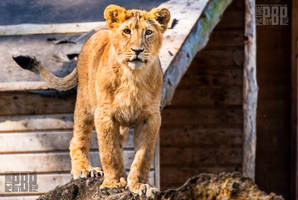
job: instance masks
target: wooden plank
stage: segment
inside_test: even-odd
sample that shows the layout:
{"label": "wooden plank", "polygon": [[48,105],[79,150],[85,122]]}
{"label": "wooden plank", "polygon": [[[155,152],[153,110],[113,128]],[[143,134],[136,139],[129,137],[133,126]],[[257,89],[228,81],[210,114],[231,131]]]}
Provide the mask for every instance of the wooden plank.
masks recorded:
{"label": "wooden plank", "polygon": [[255,4],[255,0],[245,0],[245,39],[246,37],[245,46],[244,72],[243,83],[243,123],[244,140],[243,149],[243,166],[242,171],[244,176],[247,176],[254,180],[255,176],[255,170],[256,148],[256,115],[257,105],[258,91],[258,87],[256,79],[256,39]]}
{"label": "wooden plank", "polygon": [[13,196],[4,195],[0,195],[0,200],[35,200],[40,196],[38,195],[32,195],[20,194],[20,196],[16,196],[12,195]]}
{"label": "wooden plank", "polygon": [[[0,133],[0,153],[18,153],[22,152],[26,153],[33,152],[39,152],[62,151],[68,151],[69,143],[72,137],[72,131],[45,131],[41,132],[27,132],[5,133]],[[98,146],[96,134],[94,131],[90,139],[90,150],[98,150]],[[133,149],[134,145],[133,144],[133,134],[132,130],[129,134],[124,147],[127,149]]]}
{"label": "wooden plank", "polygon": [[48,84],[47,86],[46,82],[40,81],[19,81],[15,82],[2,82],[0,85],[0,91],[16,91],[33,90],[44,90],[49,89]]}
{"label": "wooden plank", "polygon": [[242,127],[242,107],[220,108],[215,109],[213,108],[173,108],[169,106],[169,107],[163,110],[162,115],[163,123],[162,121],[162,126],[167,127],[179,127],[189,125],[193,125],[200,126],[203,128],[214,128],[215,126],[219,128],[238,128]]}
{"label": "wooden plank", "polygon": [[[169,65],[163,65],[169,67],[163,68],[164,74],[164,82],[162,96],[162,107],[170,103],[173,97],[175,90],[183,75],[187,70],[192,60],[198,51],[202,49],[206,44],[209,38],[210,33],[218,22],[223,12],[228,6],[231,2],[230,0],[226,1],[220,1],[214,0],[209,2],[208,6],[205,8],[203,16],[194,25],[192,29],[187,38],[182,45],[177,53],[169,63]],[[176,39],[171,42],[176,44]],[[163,46],[168,48],[166,44]],[[160,55],[163,57],[163,54]]]}
{"label": "wooden plank", "polygon": [[298,3],[297,1],[292,1],[292,5],[291,28],[291,153],[292,151],[291,158],[291,177],[290,182],[291,180],[290,187],[291,199],[298,199],[298,160],[297,155],[298,157],[298,139],[297,135],[298,129],[298,105],[297,107],[298,101],[298,69],[297,71],[298,64],[298,60],[297,58],[298,52]]}
{"label": "wooden plank", "polygon": [[0,104],[1,109],[0,111],[0,115],[27,115],[40,114],[38,115],[45,114],[54,114],[73,113],[76,99],[74,91],[72,96],[70,91],[69,94],[64,93],[60,93],[53,91],[41,91],[40,93],[26,92],[18,91],[20,92],[5,92],[1,93]]}
{"label": "wooden plank", "polygon": [[231,50],[235,48],[244,47],[244,34],[243,29],[235,30],[218,30],[216,27],[216,29],[211,35],[211,37],[205,49],[207,50],[214,49],[221,50],[223,49],[227,51]]}
{"label": "wooden plank", "polygon": [[198,59],[196,63],[194,59],[192,66],[183,77],[177,88],[178,89],[185,89],[208,88],[219,88],[238,87],[242,88],[242,83],[243,71],[241,68],[237,67],[230,69],[221,68],[221,67],[217,68],[213,68],[206,66],[201,66]]}
{"label": "wooden plank", "polygon": [[[71,179],[71,175],[68,173],[52,173],[50,174],[37,174],[38,193],[42,194],[43,193],[47,192],[53,189],[58,185],[62,185],[67,183]],[[22,192],[24,193],[18,192],[5,192],[5,188],[0,186],[0,200],[4,198],[3,196],[6,195],[10,195],[10,196],[14,195],[13,197],[17,200],[16,195],[31,195],[36,193],[28,192]],[[155,180],[154,176],[156,172],[151,170],[149,174],[149,180],[150,184],[155,185]],[[0,185],[4,187],[5,182],[5,175],[0,175]]]}
{"label": "wooden plank", "polygon": [[229,10],[229,8],[228,7],[227,12],[224,13],[224,16],[225,20],[220,21],[218,24],[217,29],[220,30],[233,30],[237,29],[239,30],[243,30],[244,24],[244,10],[243,8],[236,10]]}
{"label": "wooden plank", "polygon": [[242,99],[242,89],[240,88],[200,88],[196,89],[176,89],[174,97],[171,105],[188,107],[199,106],[241,106],[242,104],[241,97]]}
{"label": "wooden plank", "polygon": [[71,130],[73,127],[73,114],[62,114],[58,115],[39,115],[33,116],[35,115],[27,116],[10,116],[0,117],[0,132],[6,132],[27,131],[49,130]]}
{"label": "wooden plank", "polygon": [[[170,29],[165,32],[164,37],[163,45],[160,51],[160,58],[163,71],[164,72],[166,71],[173,59],[180,50],[182,45],[184,44],[186,38],[188,38],[191,30],[196,24],[198,19],[199,19],[204,11],[205,7],[207,6],[208,0],[192,0],[187,3],[180,1],[174,0],[170,0],[160,5],[161,7],[165,7],[169,9],[171,13],[171,17],[176,19],[178,22],[173,29]],[[187,10],[187,12],[184,11]]]}
{"label": "wooden plank", "polygon": [[242,161],[242,153],[241,148],[237,147],[238,148],[216,147],[209,148],[203,147],[204,148],[196,147],[198,148],[190,147],[163,147],[161,153],[161,160],[162,160],[161,164],[164,166],[194,167],[193,168],[200,166],[200,167],[213,166],[222,166],[241,165]]}
{"label": "wooden plank", "polygon": [[[0,174],[4,174],[16,172],[46,173],[51,172],[69,172],[71,168],[70,163],[70,159],[69,152],[53,152],[49,153],[37,153],[15,154],[2,154],[0,157],[0,163],[2,163],[0,166]],[[123,154],[124,163],[125,169],[129,169],[134,157],[134,151],[130,150],[126,150]],[[100,166],[99,154],[98,151],[90,151],[90,157],[91,165],[95,167],[96,166]],[[152,162],[151,168],[154,169],[154,162]]]}
{"label": "wooden plank", "polygon": [[292,1],[292,10],[291,41],[291,153],[292,151],[291,158],[291,177],[290,181],[291,181],[290,189],[291,195],[291,199],[298,199],[298,161],[297,157],[298,153],[298,139],[297,135],[298,129],[298,105],[297,107],[298,101],[298,72],[297,68],[298,64],[298,57],[297,59],[298,51],[298,1]]}
{"label": "wooden plank", "polygon": [[215,128],[205,129],[198,126],[185,126],[187,127],[173,128],[161,128],[160,132],[161,144],[161,148],[172,147],[195,147],[193,148],[199,147],[203,148],[204,147],[208,148],[209,147],[241,147],[242,143],[242,129],[238,128],[229,128],[225,129]]}
{"label": "wooden plank", "polygon": [[220,49],[205,50],[198,53],[198,62],[200,66],[217,67],[222,67],[222,68],[226,67],[235,66],[242,67],[244,59],[243,48],[233,48],[233,50],[229,51],[225,49],[220,50]]}
{"label": "wooden plank", "polygon": [[100,30],[105,29],[105,22],[85,22],[81,23],[74,23],[52,24],[26,24],[10,25],[0,26],[0,36],[22,35],[44,34],[53,34],[72,33],[82,33],[91,31],[92,29],[96,30]]}

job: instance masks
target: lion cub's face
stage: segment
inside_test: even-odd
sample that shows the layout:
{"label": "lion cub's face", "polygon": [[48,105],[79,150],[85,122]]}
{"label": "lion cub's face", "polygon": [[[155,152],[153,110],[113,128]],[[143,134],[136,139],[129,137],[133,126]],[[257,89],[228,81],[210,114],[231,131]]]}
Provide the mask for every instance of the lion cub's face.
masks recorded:
{"label": "lion cub's face", "polygon": [[162,35],[165,31],[170,18],[170,14],[167,8],[153,8],[150,12],[138,10],[126,10],[123,8],[115,5],[111,5],[106,8],[104,15],[107,21],[107,25],[111,32],[111,41],[114,48],[117,53],[115,56],[119,63],[123,64],[133,70],[137,70],[149,65],[158,55],[159,50],[161,46],[162,40]]}

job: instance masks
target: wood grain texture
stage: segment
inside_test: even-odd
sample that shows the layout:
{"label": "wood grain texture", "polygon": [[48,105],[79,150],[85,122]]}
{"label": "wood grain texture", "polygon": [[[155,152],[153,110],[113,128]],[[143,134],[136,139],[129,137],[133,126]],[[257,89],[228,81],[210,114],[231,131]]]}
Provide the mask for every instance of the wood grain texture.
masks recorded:
{"label": "wood grain texture", "polygon": [[291,22],[292,20],[291,29],[291,84],[291,142],[291,153],[292,151],[291,158],[291,184],[290,189],[291,195],[291,199],[298,199],[298,157],[297,159],[298,153],[298,139],[297,135],[298,127],[298,113],[297,109],[298,97],[298,72],[297,68],[298,64],[298,57],[297,59],[298,51],[298,13],[297,15],[298,9],[298,5],[297,1],[292,1],[292,11]]}
{"label": "wood grain texture", "polygon": [[51,34],[72,33],[77,33],[88,32],[94,29],[98,30],[105,29],[105,22],[84,22],[82,23],[74,23],[52,24],[26,24],[10,25],[0,26],[0,36],[22,35],[47,34]]}
{"label": "wood grain texture", "polygon": [[27,131],[50,130],[71,130],[73,127],[73,114],[60,114],[58,115],[38,115],[10,116],[0,117],[0,132],[6,132]]}
{"label": "wood grain texture", "polygon": [[0,112],[0,116],[17,115],[33,115],[52,114],[56,114],[71,113],[74,111],[75,101],[76,101],[75,94],[70,93],[67,95],[62,93],[46,91],[38,92],[19,91],[17,92],[1,92],[0,105],[1,109]]}
{"label": "wood grain texture", "polygon": [[[169,148],[164,148],[161,154],[163,166],[169,166],[190,167],[195,168],[201,166],[201,167],[216,166],[226,166],[241,165],[242,159],[242,152],[238,150],[240,148],[214,147],[209,148],[205,147],[202,148],[198,147],[167,147]],[[175,159],[171,158],[175,157]]]}
{"label": "wood grain texture", "polygon": [[162,113],[162,118],[167,120],[163,120],[163,126],[168,127],[177,127],[187,125],[197,125],[203,128],[212,128],[217,127],[224,128],[228,128],[232,126],[235,127],[242,127],[242,116],[241,118],[242,111],[241,107],[221,108],[211,109],[213,108],[191,108],[193,107],[187,108],[171,108],[170,106],[166,108],[168,109],[164,109]]}
{"label": "wood grain texture", "polygon": [[[27,132],[5,133],[0,133],[0,154],[6,153],[35,152],[40,152],[63,151],[68,151],[69,143],[72,136],[72,131],[44,131],[42,132]],[[94,151],[94,150],[98,150],[98,146],[96,134],[97,133],[93,132],[90,141],[90,149]],[[125,145],[124,144],[125,149],[133,149],[134,145],[133,144],[133,132],[130,132],[127,138]]]}
{"label": "wood grain texture", "polygon": [[185,127],[174,128],[168,127],[170,128],[163,128],[160,130],[161,140],[161,145],[163,148],[172,147],[179,147],[184,148],[182,147],[205,148],[216,147],[220,148],[227,147],[241,147],[242,143],[242,130],[238,128],[228,128],[224,129],[216,128],[202,128],[199,126],[183,126]]}
{"label": "wood grain texture", "polygon": [[245,45],[244,49],[245,53],[244,66],[243,89],[243,121],[244,131],[243,158],[243,166],[242,171],[244,175],[249,177],[254,180],[255,176],[256,150],[256,114],[257,110],[258,88],[256,74],[256,24],[255,20],[256,16],[255,11],[255,0],[245,0]]}
{"label": "wood grain texture", "polygon": [[[70,163],[70,159],[69,152],[51,152],[47,153],[33,153],[19,154],[15,153],[11,154],[2,154],[0,157],[0,162],[2,163],[0,167],[0,174],[6,173],[21,172],[43,173],[50,172],[69,172],[71,168]],[[124,151],[123,156],[125,169],[129,169],[134,157],[134,151],[130,150],[126,150],[128,151]],[[90,151],[90,160],[92,167],[96,167],[100,166],[99,154],[98,151]],[[152,163],[151,168],[153,169],[155,163]]]}

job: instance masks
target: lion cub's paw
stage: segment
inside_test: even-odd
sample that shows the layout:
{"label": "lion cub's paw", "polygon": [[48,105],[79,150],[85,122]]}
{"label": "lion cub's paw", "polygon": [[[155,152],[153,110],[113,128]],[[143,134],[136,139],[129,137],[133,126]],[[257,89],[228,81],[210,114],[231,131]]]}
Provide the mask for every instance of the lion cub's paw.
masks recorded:
{"label": "lion cub's paw", "polygon": [[97,168],[91,168],[87,170],[83,169],[82,168],[80,178],[95,177],[102,177],[104,175],[102,170],[100,168],[96,167]]}
{"label": "lion cub's paw", "polygon": [[141,196],[145,196],[150,199],[154,199],[157,193],[158,195],[159,191],[157,188],[156,188],[148,184],[145,184],[139,183],[132,186],[128,186],[128,188],[130,191],[135,193]]}
{"label": "lion cub's paw", "polygon": [[121,177],[119,181],[114,180],[110,180],[104,179],[103,183],[101,184],[100,189],[109,188],[120,187],[124,187],[128,184],[127,183],[124,177]]}

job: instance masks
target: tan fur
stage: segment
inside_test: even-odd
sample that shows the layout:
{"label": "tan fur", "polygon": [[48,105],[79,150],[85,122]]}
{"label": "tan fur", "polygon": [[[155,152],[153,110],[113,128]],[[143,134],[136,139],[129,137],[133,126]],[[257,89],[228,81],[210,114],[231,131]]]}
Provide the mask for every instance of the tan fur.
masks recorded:
{"label": "tan fur", "polygon": [[[98,139],[100,156],[104,174],[104,181],[101,187],[115,187],[123,184],[124,171],[122,153],[123,144],[128,133],[129,127],[135,128],[134,142],[136,153],[127,180],[128,187],[134,192],[139,192],[140,188],[148,182],[148,176],[151,162],[153,158],[154,149],[161,122],[160,108],[162,81],[163,77],[158,54],[162,41],[162,35],[165,31],[170,18],[170,12],[165,8],[155,8],[149,12],[138,10],[127,10],[115,5],[110,5],[106,9],[104,14],[109,30],[95,33],[82,48],[77,65],[78,81],[78,90],[74,118],[74,133],[70,145],[70,151],[73,177],[78,178],[82,170],[92,169],[89,163],[89,137],[95,125]],[[140,61],[133,61],[137,54],[131,49],[145,49],[139,55]],[[43,78],[50,79],[52,77],[47,78],[48,72],[44,72]],[[146,35],[146,30],[152,30],[151,35]],[[68,80],[75,82],[76,76]],[[132,32],[128,34],[124,29],[128,29]]]}

